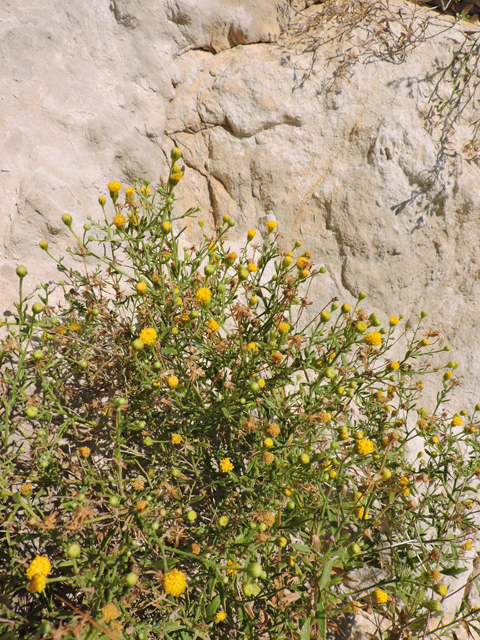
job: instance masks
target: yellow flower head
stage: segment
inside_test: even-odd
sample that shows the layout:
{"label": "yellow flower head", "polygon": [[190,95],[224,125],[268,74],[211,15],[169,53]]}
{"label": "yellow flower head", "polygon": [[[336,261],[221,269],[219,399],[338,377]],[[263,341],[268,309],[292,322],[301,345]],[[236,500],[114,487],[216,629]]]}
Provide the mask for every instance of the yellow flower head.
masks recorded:
{"label": "yellow flower head", "polygon": [[178,597],[185,591],[187,582],[186,581],[186,574],[176,569],[168,572],[164,575],[163,584],[166,594],[174,597]]}
{"label": "yellow flower head", "polygon": [[236,574],[239,567],[239,565],[234,563],[232,560],[228,560],[227,562],[227,566],[232,567],[232,568],[226,570],[226,573],[229,574]]}
{"label": "yellow flower head", "polygon": [[247,233],[247,237],[248,241],[251,241],[256,235],[256,231],[253,229],[249,229]]}
{"label": "yellow flower head", "polygon": [[116,181],[110,181],[112,182],[108,183],[107,188],[109,189],[110,193],[117,193],[121,190],[122,184]]}
{"label": "yellow flower head", "polygon": [[23,495],[29,495],[32,490],[32,485],[30,482],[26,482],[22,484],[20,488],[20,493]]}
{"label": "yellow flower head", "polygon": [[76,332],[80,331],[80,326],[75,320],[70,326],[70,331],[72,331]]}
{"label": "yellow flower head", "polygon": [[113,223],[117,228],[121,228],[125,226],[127,220],[124,216],[120,214],[116,214],[113,219]]}
{"label": "yellow flower head", "polygon": [[182,436],[179,434],[176,433],[171,435],[171,441],[173,445],[181,444],[183,440]]}
{"label": "yellow flower head", "polygon": [[307,268],[308,262],[307,258],[304,256],[302,256],[298,258],[296,262],[296,265],[299,270],[303,270]]}
{"label": "yellow flower head", "polygon": [[40,592],[44,591],[46,586],[47,580],[46,576],[43,574],[35,574],[31,579],[27,587],[28,591],[31,593]]}
{"label": "yellow flower head", "polygon": [[332,418],[331,414],[328,412],[321,412],[318,416],[318,421],[323,424],[324,424],[330,421]]}
{"label": "yellow flower head", "polygon": [[265,514],[264,512],[262,519],[263,523],[269,527],[273,526],[275,522],[275,516],[276,515],[271,512],[266,512]]}
{"label": "yellow flower head", "polygon": [[136,289],[138,293],[143,294],[147,291],[147,284],[144,282],[138,282],[136,286]]}
{"label": "yellow flower head", "polygon": [[452,425],[455,426],[459,426],[463,425],[463,421],[461,417],[460,419],[460,416],[454,416],[452,420]]}
{"label": "yellow flower head", "polygon": [[290,331],[290,326],[288,323],[284,322],[280,322],[278,326],[278,330],[282,333],[288,333],[289,329]]}
{"label": "yellow flower head", "polygon": [[300,271],[299,275],[303,278],[307,278],[309,274],[310,273],[308,269],[304,269]]}
{"label": "yellow flower head", "polygon": [[214,622],[217,624],[225,620],[226,616],[226,615],[224,611],[219,611],[215,614],[214,618]]}
{"label": "yellow flower head", "polygon": [[257,271],[258,271],[258,267],[252,262],[248,264],[248,268],[247,266],[249,272],[253,273]]}
{"label": "yellow flower head", "polygon": [[191,548],[191,552],[196,555],[200,554],[201,550],[201,546],[197,543],[192,543]]}
{"label": "yellow flower head", "polygon": [[362,437],[356,444],[357,452],[362,455],[366,455],[371,453],[375,450],[375,446],[373,442],[367,438],[363,439]]}
{"label": "yellow flower head", "polygon": [[270,438],[265,438],[263,442],[264,445],[267,449],[273,447],[274,443],[272,439]]}
{"label": "yellow flower head", "polygon": [[222,472],[227,473],[233,470],[235,466],[231,463],[230,458],[225,458],[220,461],[220,465]]}
{"label": "yellow flower head", "polygon": [[394,370],[392,371],[398,370],[400,366],[398,362],[396,361],[391,361],[391,362],[389,365],[389,369]]}
{"label": "yellow flower head", "polygon": [[195,294],[197,299],[202,303],[206,303],[210,301],[212,295],[211,290],[206,287],[202,287],[197,290],[196,294]]}
{"label": "yellow flower head", "polygon": [[409,479],[406,477],[404,476],[400,478],[400,481],[399,481],[402,486],[407,486],[409,483]]}
{"label": "yellow flower head", "polygon": [[176,183],[183,178],[183,171],[182,171],[180,166],[176,164],[174,164],[171,170],[170,180]]}
{"label": "yellow flower head", "polygon": [[268,465],[272,464],[274,460],[274,455],[268,451],[263,454],[263,461]]}
{"label": "yellow flower head", "polygon": [[396,326],[399,322],[399,318],[394,316],[391,316],[389,320],[390,326]]}
{"label": "yellow flower head", "polygon": [[370,345],[373,346],[380,346],[382,343],[382,336],[379,332],[375,331],[372,332],[365,335],[365,342]]}
{"label": "yellow flower head", "polygon": [[143,341],[144,343],[145,344],[149,346],[155,343],[158,334],[154,328],[146,328],[141,331],[139,335],[139,339]]}
{"label": "yellow flower head", "polygon": [[173,375],[168,378],[167,383],[169,387],[169,388],[173,389],[177,387],[179,383],[179,382],[178,378],[175,376]]}
{"label": "yellow flower head", "polygon": [[140,491],[144,489],[144,482],[143,478],[138,478],[133,482],[132,487],[135,491]]}
{"label": "yellow flower head", "polygon": [[269,234],[277,228],[277,223],[274,221],[267,221],[266,224]]}
{"label": "yellow flower head", "polygon": [[258,353],[258,345],[254,342],[252,342],[248,344],[248,349],[251,353],[255,354]]}
{"label": "yellow flower head", "polygon": [[237,255],[235,252],[231,252],[227,254],[224,259],[227,264],[232,265],[233,265],[238,256]]}
{"label": "yellow flower head", "polygon": [[286,267],[290,266],[293,261],[293,257],[289,255],[285,256],[282,262],[283,267],[288,268]]}
{"label": "yellow flower head", "polygon": [[374,600],[378,604],[383,604],[387,603],[389,599],[389,595],[385,592],[378,588],[376,588],[372,595]]}
{"label": "yellow flower head", "polygon": [[85,446],[86,447],[80,447],[78,450],[79,455],[83,458],[88,458],[91,452],[90,448]]}
{"label": "yellow flower head", "polygon": [[257,384],[258,384],[260,389],[263,389],[265,387],[266,383],[264,379],[262,378],[258,378],[257,380]]}
{"label": "yellow flower head", "polygon": [[366,512],[364,507],[359,507],[355,509],[355,514],[358,519],[363,520],[368,520],[369,518],[369,511],[367,508]]}
{"label": "yellow flower head", "polygon": [[133,200],[135,193],[135,188],[131,187],[125,189],[125,192],[127,200],[133,201]]}
{"label": "yellow flower head", "polygon": [[278,351],[274,351],[271,356],[272,362],[275,364],[279,364],[282,362],[283,358],[282,353],[281,355]]}
{"label": "yellow flower head", "polygon": [[274,437],[278,436],[280,432],[280,428],[276,423],[272,423],[268,425],[267,430],[268,434]]}
{"label": "yellow flower head", "polygon": [[220,326],[218,322],[217,322],[213,319],[212,319],[208,321],[207,326],[211,331],[216,332],[220,329]]}
{"label": "yellow flower head", "polygon": [[117,607],[113,603],[109,603],[102,608],[102,619],[108,623],[120,617],[121,613]]}
{"label": "yellow flower head", "polygon": [[32,579],[36,575],[40,574],[46,576],[48,576],[51,572],[51,564],[49,558],[45,556],[38,556],[38,554],[30,564],[26,572],[27,579]]}
{"label": "yellow flower head", "polygon": [[170,232],[172,228],[172,224],[168,221],[164,221],[161,225],[161,228],[164,233],[168,233]]}
{"label": "yellow flower head", "polygon": [[149,504],[147,500],[141,500],[136,503],[135,510],[138,513],[142,513],[148,510]]}
{"label": "yellow flower head", "polygon": [[150,189],[149,186],[143,186],[142,185],[141,190],[142,195],[148,195],[150,193]]}

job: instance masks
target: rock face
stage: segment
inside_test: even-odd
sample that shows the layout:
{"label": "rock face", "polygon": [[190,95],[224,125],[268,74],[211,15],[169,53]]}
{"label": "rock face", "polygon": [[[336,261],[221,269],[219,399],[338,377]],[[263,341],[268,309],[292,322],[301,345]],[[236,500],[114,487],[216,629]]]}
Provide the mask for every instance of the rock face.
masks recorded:
{"label": "rock face", "polygon": [[273,216],[278,223],[284,249],[298,238],[328,272],[314,297],[322,306],[335,295],[350,303],[361,289],[369,293],[370,308],[382,316],[404,313],[414,324],[422,308],[450,345],[467,378],[456,396],[469,407],[480,400],[480,324],[480,167],[475,140],[475,108],[479,106],[478,27],[403,2],[384,4],[375,1],[345,4],[334,0],[319,5],[310,1],[260,0],[108,0],[53,2],[4,0],[1,7],[0,138],[0,181],[2,197],[1,290],[5,310],[16,296],[15,265],[25,263],[34,282],[58,277],[37,244],[44,237],[59,256],[71,241],[60,215],[71,212],[76,229],[99,212],[97,198],[113,178],[129,185],[134,178],[165,176],[171,143],[181,147],[187,167],[185,183],[178,188],[184,207],[200,205],[210,225],[227,213],[237,220],[237,239],[248,229]]}

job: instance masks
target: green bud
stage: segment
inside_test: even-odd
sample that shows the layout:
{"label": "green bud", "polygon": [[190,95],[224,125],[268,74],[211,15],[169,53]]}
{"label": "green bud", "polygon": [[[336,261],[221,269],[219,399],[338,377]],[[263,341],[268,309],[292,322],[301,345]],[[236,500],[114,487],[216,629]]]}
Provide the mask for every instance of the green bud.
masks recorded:
{"label": "green bud", "polygon": [[49,246],[47,241],[45,240],[41,240],[39,243],[40,248],[45,251],[48,250],[48,246]]}
{"label": "green bud", "polygon": [[386,329],[382,327],[379,331],[380,334],[384,335],[388,332],[387,331]]}
{"label": "green bud", "polygon": [[173,147],[171,151],[171,155],[172,163],[174,163],[178,161],[182,156],[182,151],[177,147]]}
{"label": "green bud", "polygon": [[247,269],[243,267],[241,268],[240,268],[238,272],[239,278],[242,281],[246,280],[248,277],[249,273]]}
{"label": "green bud", "polygon": [[149,179],[144,179],[144,185],[148,187],[151,183],[151,180]]}
{"label": "green bud", "polygon": [[354,556],[355,555],[359,555],[362,551],[361,547],[356,543],[352,543],[347,547],[347,551],[350,555]]}
{"label": "green bud", "polygon": [[195,511],[193,510],[189,510],[186,515],[187,520],[191,522],[195,521],[197,517],[197,515]]}
{"label": "green bud", "polygon": [[114,401],[117,406],[120,407],[124,406],[126,403],[127,402],[125,398],[119,397],[121,398],[118,398]]}
{"label": "green bud", "polygon": [[62,216],[62,220],[65,225],[69,227],[72,225],[73,220],[71,215],[69,214],[63,214]]}
{"label": "green bud", "polygon": [[28,418],[33,419],[38,416],[38,408],[34,406],[30,406],[26,409],[25,413]]}
{"label": "green bud", "polygon": [[301,247],[301,243],[302,245],[301,241],[297,240],[294,245],[294,248],[298,248]]}
{"label": "green bud", "polygon": [[442,349],[447,352],[450,351],[450,346],[447,345]]}
{"label": "green bud", "polygon": [[89,231],[91,229],[91,225],[89,224],[84,224],[84,227],[83,227],[85,231]]}
{"label": "green bud", "polygon": [[358,300],[364,300],[367,296],[368,295],[364,292],[363,291],[359,292],[358,296]]}
{"label": "green bud", "polygon": [[143,442],[145,446],[152,446],[153,442],[152,438],[149,436],[148,436],[144,438]]}
{"label": "green bud", "polygon": [[235,225],[235,220],[234,220],[230,218],[227,223],[229,227],[234,227]]}
{"label": "green bud", "polygon": [[212,276],[215,272],[215,268],[213,265],[209,264],[205,266],[204,271],[205,275],[208,276]]}
{"label": "green bud", "polygon": [[140,339],[135,339],[132,344],[134,350],[139,351],[143,350],[144,348],[144,342]]}
{"label": "green bud", "polygon": [[293,510],[295,509],[295,505],[294,501],[290,500],[286,502],[286,508],[289,510]]}
{"label": "green bud", "polygon": [[32,356],[34,360],[39,361],[43,359],[44,357],[44,352],[40,350],[35,350],[32,355]]}
{"label": "green bud", "polygon": [[327,270],[326,269],[325,267],[321,267],[319,270],[320,273],[325,274]]}
{"label": "green bud", "polygon": [[204,227],[205,222],[204,220],[200,220],[199,219],[198,224],[200,227],[201,228],[203,229]]}
{"label": "green bud", "polygon": [[92,313],[93,316],[96,317],[100,314],[100,310],[97,308],[93,308]]}
{"label": "green bud", "polygon": [[338,308],[339,305],[335,303],[332,303],[331,308],[332,313],[334,311]]}
{"label": "green bud", "polygon": [[79,367],[83,370],[85,370],[87,368],[88,364],[86,360],[81,360],[78,364]]}
{"label": "green bud", "polygon": [[218,292],[223,294],[224,293],[225,293],[227,288],[225,284],[221,283],[223,284],[219,284],[217,288]]}
{"label": "green bud", "polygon": [[437,583],[432,586],[432,589],[434,592],[442,597],[446,596],[448,590],[447,586],[443,583]]}
{"label": "green bud", "polygon": [[322,322],[326,322],[330,320],[331,318],[331,313],[328,311],[325,310],[321,312],[320,317],[321,315],[321,320]]}
{"label": "green bud", "polygon": [[131,573],[128,573],[125,579],[127,585],[131,587],[135,586],[137,584],[138,580],[139,579],[137,574],[133,572],[129,572]]}
{"label": "green bud", "polygon": [[17,276],[22,279],[27,276],[28,272],[25,266],[23,266],[21,265],[17,267],[16,272]]}
{"label": "green bud", "polygon": [[420,315],[422,319],[426,317],[427,317],[428,313],[426,311],[422,311]]}
{"label": "green bud", "polygon": [[292,299],[292,304],[297,305],[300,303],[300,299],[297,297],[296,297]]}
{"label": "green bud", "polygon": [[331,379],[335,378],[336,374],[334,369],[331,367],[327,367],[325,371],[325,376],[330,379]]}
{"label": "green bud", "polygon": [[249,383],[250,389],[254,392],[258,392],[260,388],[257,382],[255,381]]}
{"label": "green bud", "polygon": [[390,469],[386,468],[384,468],[382,472],[382,479],[385,481],[389,480],[392,476],[392,473]]}
{"label": "green bud", "polygon": [[247,566],[246,571],[249,576],[253,578],[258,578],[260,577],[263,570],[263,568],[261,564],[257,562],[252,562]]}
{"label": "green bud", "polygon": [[73,543],[69,545],[67,549],[67,556],[73,559],[78,558],[81,553],[81,549],[80,545],[76,543]]}
{"label": "green bud", "polygon": [[199,311],[194,309],[190,313],[190,318],[192,319],[196,319],[200,316]]}
{"label": "green bud", "polygon": [[169,206],[173,205],[175,200],[173,196],[174,195],[169,195],[171,196],[168,196],[166,201]]}
{"label": "green bud", "polygon": [[380,326],[381,324],[381,322],[377,315],[374,313],[372,313],[369,318],[370,324],[371,326],[376,327]]}
{"label": "green bud", "polygon": [[34,303],[32,307],[32,310],[34,314],[38,314],[42,312],[44,310],[44,306],[42,303],[38,302],[36,303]]}
{"label": "green bud", "polygon": [[299,456],[299,461],[301,464],[306,466],[307,465],[310,463],[310,457],[308,454],[304,453]]}
{"label": "green bud", "polygon": [[221,516],[219,519],[218,524],[219,522],[219,526],[223,527],[227,526],[228,522],[228,517],[226,516]]}

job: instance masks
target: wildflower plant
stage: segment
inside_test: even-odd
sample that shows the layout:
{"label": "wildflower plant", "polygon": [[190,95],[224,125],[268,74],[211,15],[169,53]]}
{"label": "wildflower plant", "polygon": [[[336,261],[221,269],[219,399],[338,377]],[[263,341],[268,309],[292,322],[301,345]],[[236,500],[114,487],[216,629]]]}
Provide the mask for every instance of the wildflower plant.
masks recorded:
{"label": "wildflower plant", "polygon": [[[19,298],[15,313],[4,322],[0,359],[2,391],[0,469],[0,586],[1,600],[0,633],[17,637],[116,638],[325,638],[348,614],[365,612],[378,621],[378,638],[428,637],[431,620],[446,637],[460,624],[478,631],[473,601],[480,582],[471,565],[478,533],[480,458],[478,406],[453,414],[445,403],[457,382],[455,361],[436,368],[429,360],[446,349],[435,332],[423,329],[424,312],[409,332],[394,315],[386,326],[363,309],[363,291],[354,306],[334,300],[307,316],[310,283],[325,272],[296,242],[289,253],[278,248],[279,230],[273,221],[267,222],[264,240],[251,228],[238,255],[232,251],[229,233],[235,222],[227,216],[210,236],[199,221],[203,241],[191,247],[181,245],[186,220],[198,212],[175,213],[175,189],[181,189],[180,150],[174,149],[169,177],[154,188],[148,180],[126,189],[124,202],[120,182],[109,182],[110,203],[100,196],[101,213],[79,231],[70,215],[62,217],[76,244],[71,251],[83,267],[69,268],[41,240],[40,246],[57,264],[62,280],[25,294],[26,268],[18,266]],[[441,618],[451,577],[462,595],[452,621]],[[438,400],[427,409],[420,406],[423,381],[428,375],[438,382]],[[412,440],[422,441],[423,456],[411,458]],[[60,291],[64,297],[60,306],[51,302]]]}

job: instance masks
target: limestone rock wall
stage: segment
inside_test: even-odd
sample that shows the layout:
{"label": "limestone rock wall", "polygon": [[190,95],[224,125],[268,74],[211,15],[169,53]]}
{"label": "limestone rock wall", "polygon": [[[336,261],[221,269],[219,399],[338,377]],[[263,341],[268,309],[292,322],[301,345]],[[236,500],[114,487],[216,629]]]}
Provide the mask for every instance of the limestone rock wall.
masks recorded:
{"label": "limestone rock wall", "polygon": [[[16,297],[15,267],[21,262],[29,268],[31,284],[59,276],[37,244],[44,237],[55,253],[62,254],[71,241],[60,214],[72,213],[76,229],[100,213],[97,199],[111,179],[130,185],[134,177],[157,179],[165,174],[172,144],[183,149],[187,172],[177,191],[183,208],[199,204],[209,225],[227,213],[238,221],[231,243],[269,217],[277,220],[285,249],[298,238],[328,272],[313,294],[317,305],[323,305],[334,295],[350,303],[361,289],[369,292],[369,306],[382,317],[402,313],[414,323],[421,309],[429,311],[428,325],[440,330],[466,378],[456,397],[468,407],[480,400],[480,245],[480,163],[474,136],[479,104],[480,30],[475,24],[457,21],[401,0],[329,1],[325,5],[307,0],[121,0],[61,1],[3,0],[0,6],[0,180],[2,224],[0,228],[0,289],[3,312]],[[334,13],[343,3],[350,11]]]}

